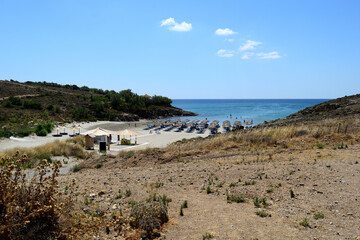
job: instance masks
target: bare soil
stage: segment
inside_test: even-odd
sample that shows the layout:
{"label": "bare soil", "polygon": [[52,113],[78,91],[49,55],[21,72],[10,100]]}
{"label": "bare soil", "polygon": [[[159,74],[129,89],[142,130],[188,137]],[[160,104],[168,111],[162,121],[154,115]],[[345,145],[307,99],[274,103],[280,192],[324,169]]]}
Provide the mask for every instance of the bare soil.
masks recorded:
{"label": "bare soil", "polygon": [[[127,162],[137,162],[134,166],[125,163],[118,157],[105,156],[101,159],[84,162],[91,168],[85,168],[78,172],[59,176],[59,182],[62,189],[71,184],[72,179],[76,180],[76,197],[78,204],[87,211],[103,212],[106,216],[110,216],[121,208],[124,215],[128,215],[131,208],[129,200],[143,201],[154,193],[165,194],[173,200],[169,204],[170,221],[161,230],[161,239],[203,239],[204,233],[211,233],[215,239],[357,239],[360,235],[360,145],[352,145],[345,149],[330,149],[284,150],[272,155],[247,153],[226,157],[174,161],[161,164],[154,158],[138,160],[131,158]],[[127,235],[117,233],[112,227],[107,235],[104,228],[99,231],[94,239],[126,239]],[[242,203],[227,202],[227,193],[231,195],[242,195],[246,201]],[[266,198],[267,206],[256,207],[253,202],[254,197]],[[188,200],[188,208],[184,208],[184,216],[179,216],[179,209],[184,200]],[[269,215],[261,218],[255,213],[261,210]],[[322,213],[324,218],[314,219],[316,213]],[[309,226],[299,225],[304,219],[308,220]],[[81,239],[93,239],[94,236],[86,235]],[[102,162],[102,167],[94,168],[97,162]],[[131,190],[131,196],[125,196],[126,190]],[[294,194],[293,199],[290,193],[292,189]],[[211,193],[206,192],[209,185]]]}

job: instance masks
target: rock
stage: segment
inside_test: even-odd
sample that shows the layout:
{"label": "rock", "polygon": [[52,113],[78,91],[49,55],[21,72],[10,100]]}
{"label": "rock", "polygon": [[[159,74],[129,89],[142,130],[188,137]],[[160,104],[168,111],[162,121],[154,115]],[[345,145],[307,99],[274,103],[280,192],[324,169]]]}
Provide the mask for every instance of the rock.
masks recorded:
{"label": "rock", "polygon": [[117,204],[114,204],[112,207],[113,211],[114,210],[118,208]]}
{"label": "rock", "polygon": [[98,193],[99,196],[106,194],[106,191],[104,190],[100,191]]}

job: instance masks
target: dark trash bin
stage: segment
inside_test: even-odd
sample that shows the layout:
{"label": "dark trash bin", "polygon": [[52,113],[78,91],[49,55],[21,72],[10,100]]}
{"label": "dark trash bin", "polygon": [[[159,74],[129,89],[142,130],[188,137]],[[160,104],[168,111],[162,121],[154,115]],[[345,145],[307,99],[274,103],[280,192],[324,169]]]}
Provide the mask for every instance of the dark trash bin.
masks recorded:
{"label": "dark trash bin", "polygon": [[100,142],[99,145],[99,150],[100,152],[105,151],[106,153],[106,149],[107,145],[106,142]]}

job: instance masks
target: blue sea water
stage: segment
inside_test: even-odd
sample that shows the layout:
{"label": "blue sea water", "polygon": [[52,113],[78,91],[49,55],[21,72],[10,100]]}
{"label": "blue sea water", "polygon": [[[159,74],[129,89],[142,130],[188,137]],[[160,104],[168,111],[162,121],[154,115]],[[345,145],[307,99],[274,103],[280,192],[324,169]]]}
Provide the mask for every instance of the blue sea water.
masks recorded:
{"label": "blue sea water", "polygon": [[172,105],[182,109],[200,114],[198,116],[188,117],[182,117],[182,120],[186,118],[192,120],[197,119],[202,120],[206,118],[211,121],[216,120],[223,121],[228,120],[232,123],[237,120],[244,121],[244,120],[249,121],[253,120],[254,125],[268,121],[274,120],[279,118],[283,118],[302,109],[330,100],[328,99],[173,99]]}

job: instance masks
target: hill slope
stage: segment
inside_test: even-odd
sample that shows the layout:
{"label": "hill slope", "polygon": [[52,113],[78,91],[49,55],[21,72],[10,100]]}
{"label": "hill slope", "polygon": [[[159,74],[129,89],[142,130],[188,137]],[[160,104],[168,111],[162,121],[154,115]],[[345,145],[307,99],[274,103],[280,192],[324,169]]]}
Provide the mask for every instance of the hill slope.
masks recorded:
{"label": "hill slope", "polygon": [[355,94],[357,95],[347,96],[324,102],[320,104],[310,107],[304,109],[300,111],[290,115],[285,118],[272,121],[260,125],[260,126],[267,125],[265,126],[274,125],[280,125],[292,123],[297,122],[310,122],[329,119],[344,119],[356,117],[360,117],[360,94]]}
{"label": "hill slope", "polygon": [[0,136],[4,136],[15,134],[21,130],[33,128],[38,121],[54,121],[58,122],[81,121],[112,120],[110,121],[134,121],[145,118],[150,119],[177,116],[195,115],[194,113],[185,111],[181,109],[171,106],[172,100],[166,97],[158,96],[147,97],[138,95],[130,90],[124,90],[119,92],[83,87],[79,87],[75,85],[62,85],[54,83],[40,82],[30,82],[22,83],[15,81],[6,81],[0,80]]}

